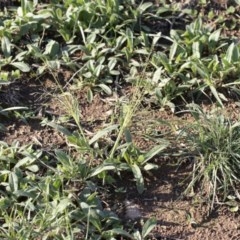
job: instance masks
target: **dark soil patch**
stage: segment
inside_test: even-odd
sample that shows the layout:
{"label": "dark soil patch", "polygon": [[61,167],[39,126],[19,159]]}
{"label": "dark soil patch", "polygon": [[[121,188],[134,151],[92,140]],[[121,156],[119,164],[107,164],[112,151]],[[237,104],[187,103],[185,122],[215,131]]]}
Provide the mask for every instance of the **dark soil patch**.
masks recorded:
{"label": "dark soil patch", "polygon": [[182,188],[181,183],[190,172],[190,168],[188,171],[176,171],[176,168],[170,167],[160,168],[159,170],[155,175],[155,179],[148,188],[146,192],[146,196],[152,196],[152,200],[147,201],[147,203],[143,201],[143,211],[146,217],[156,217],[158,221],[157,229],[156,227],[154,236],[159,237],[157,236],[180,239],[238,239],[240,236],[240,227],[239,222],[240,218],[239,214],[235,215],[225,208],[223,207],[216,210],[209,215],[209,211],[208,207],[201,203],[201,199],[198,199],[197,196],[193,198],[185,198],[181,197]]}
{"label": "dark soil patch", "polygon": [[2,134],[1,139],[11,145],[14,141],[18,141],[21,145],[32,144],[40,147],[43,149],[47,150],[53,149],[57,147],[60,148],[64,146],[65,146],[65,141],[63,136],[49,127],[42,126],[40,121],[37,119],[32,119],[27,123],[15,121],[10,121],[7,125],[5,122],[6,132]]}
{"label": "dark soil patch", "polygon": [[[145,176],[146,178],[146,191],[141,195],[137,193],[136,189],[131,181],[131,175],[127,175],[122,177],[118,187],[124,187],[126,194],[115,194],[114,203],[119,202],[118,206],[117,206],[119,214],[127,226],[128,221],[133,221],[140,222],[140,219],[130,219],[131,215],[126,208],[125,204],[126,200],[131,204],[133,212],[137,212],[144,221],[145,221],[151,217],[157,218],[157,225],[149,237],[149,239],[164,239],[168,240],[173,239],[195,240],[202,239],[234,239],[236,240],[240,238],[240,217],[239,213],[231,213],[225,206],[220,206],[210,213],[207,205],[203,204],[198,196],[191,197],[184,197],[182,194],[184,187],[183,183],[187,176],[191,173],[191,169],[186,167],[177,170],[176,166],[169,164],[170,160],[158,159],[160,167],[157,171],[152,171],[152,175]],[[137,224],[136,227],[141,229],[141,225]],[[116,204],[112,207],[116,209]]]}

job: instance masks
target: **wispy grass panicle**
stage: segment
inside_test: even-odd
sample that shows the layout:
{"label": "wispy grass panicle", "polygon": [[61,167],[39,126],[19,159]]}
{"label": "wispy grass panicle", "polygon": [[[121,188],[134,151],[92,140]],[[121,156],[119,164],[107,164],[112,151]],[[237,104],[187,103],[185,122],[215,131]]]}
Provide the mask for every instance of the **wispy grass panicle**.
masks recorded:
{"label": "wispy grass panicle", "polygon": [[240,180],[240,140],[239,136],[240,132],[240,122],[234,122],[220,113],[219,112],[215,112],[208,114],[198,108],[192,111],[196,121],[182,131],[186,134],[186,138],[189,148],[191,148],[194,154],[192,179],[186,191],[187,192],[191,191],[200,187],[202,195],[206,197],[206,199],[211,200],[211,210],[215,204],[226,200],[229,195],[234,195],[239,198],[237,186],[239,186]]}

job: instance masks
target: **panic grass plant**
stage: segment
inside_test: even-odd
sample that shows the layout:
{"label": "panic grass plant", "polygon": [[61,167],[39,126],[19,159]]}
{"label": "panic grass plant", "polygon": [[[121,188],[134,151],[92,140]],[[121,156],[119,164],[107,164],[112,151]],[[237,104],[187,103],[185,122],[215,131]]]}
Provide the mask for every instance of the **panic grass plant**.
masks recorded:
{"label": "panic grass plant", "polygon": [[192,179],[187,188],[186,193],[200,188],[203,195],[207,200],[211,200],[211,210],[215,204],[226,200],[229,195],[235,195],[235,197],[239,198],[238,190],[240,179],[240,140],[239,136],[240,132],[240,121],[233,121],[216,111],[208,114],[203,112],[200,108],[195,106],[191,112],[195,118],[195,122],[183,130],[183,133],[186,134],[186,138],[189,147],[192,151],[193,155],[193,166]]}
{"label": "panic grass plant", "polygon": [[[98,132],[89,140],[86,137],[83,129],[81,125],[81,110],[77,100],[70,92],[64,93],[60,99],[61,100],[61,104],[64,108],[67,115],[73,118],[74,122],[77,126],[79,133],[76,130],[73,134],[65,128],[51,122],[47,124],[50,125],[67,136],[69,146],[73,147],[79,151],[85,150],[89,154],[101,157],[105,154],[106,160],[101,165],[92,170],[90,176],[92,177],[97,175],[99,178],[103,178],[103,183],[108,177],[107,171],[113,170],[117,171],[128,170],[132,171],[137,184],[137,188],[140,194],[144,191],[144,182],[141,170],[149,170],[156,167],[156,166],[146,163],[165,148],[168,146],[168,142],[166,141],[159,145],[154,147],[148,152],[144,153],[137,149],[132,142],[131,135],[129,129],[132,119],[140,104],[143,99],[145,90],[148,86],[147,82],[145,79],[146,70],[149,65],[149,60],[156,43],[161,35],[156,35],[153,40],[153,44],[146,62],[143,66],[138,66],[141,74],[138,73],[136,66],[132,66],[131,78],[136,80],[136,89],[126,102],[120,102],[121,110],[119,114],[119,120],[117,124],[112,124],[102,129]],[[113,144],[113,146],[110,146],[111,150],[103,154],[103,149],[92,149],[93,145],[108,135],[113,133],[114,130],[116,134],[116,139]],[[125,136],[127,144],[121,143]],[[62,92],[64,91],[59,84],[58,85]],[[57,78],[53,75],[57,83],[58,82]]]}
{"label": "panic grass plant", "polygon": [[[87,138],[81,124],[81,110],[77,100],[71,92],[63,93],[63,90],[59,84],[57,78],[55,77],[56,81],[62,92],[62,96],[60,98],[61,104],[64,108],[67,115],[73,119],[77,129],[74,133],[65,128],[52,122],[48,123],[48,124],[66,135],[68,146],[77,151],[78,157],[83,158],[82,164],[71,156],[71,154],[67,155],[62,151],[56,150],[55,152],[58,163],[58,169],[64,176],[64,181],[72,182],[76,178],[87,181],[97,178],[102,179],[104,184],[110,179],[109,171],[114,171],[119,173],[122,171],[132,171],[134,179],[136,181],[137,189],[141,194],[144,190],[144,180],[141,171],[143,170],[147,171],[157,166],[147,163],[152,157],[167,147],[168,143],[164,143],[160,146],[155,146],[153,149],[146,153],[141,152],[132,145],[130,133],[128,129],[135,112],[143,98],[144,89],[140,89],[140,84],[142,84],[144,74],[140,75],[136,75],[138,87],[129,100],[129,102],[122,104],[123,109],[119,117],[120,121],[116,124],[112,124],[96,133],[91,139]],[[80,204],[82,211],[78,214],[82,214],[82,217],[86,226],[86,240],[90,236],[105,236],[105,234],[131,236],[122,229],[117,229],[113,226],[110,231],[105,232],[106,225],[101,222],[101,218],[103,214],[99,206],[90,206],[84,203]],[[110,151],[103,153],[105,149],[94,148],[94,145],[100,140],[111,134],[115,130],[117,137]],[[100,160],[94,168],[91,164],[93,158]],[[141,234],[144,236],[149,232],[153,225],[154,224],[146,225],[147,233]],[[122,144],[123,134],[127,135],[127,144]],[[148,63],[145,64],[143,70],[145,74]],[[88,157],[87,162],[85,159],[84,153],[87,153]],[[91,197],[95,202],[96,196],[92,195]],[[112,217],[107,215],[103,218],[110,218]],[[101,163],[103,157],[107,159]],[[156,35],[155,43],[159,37]],[[83,186],[87,183],[81,182]],[[101,216],[97,216],[100,211]],[[140,239],[145,239],[142,236]]]}

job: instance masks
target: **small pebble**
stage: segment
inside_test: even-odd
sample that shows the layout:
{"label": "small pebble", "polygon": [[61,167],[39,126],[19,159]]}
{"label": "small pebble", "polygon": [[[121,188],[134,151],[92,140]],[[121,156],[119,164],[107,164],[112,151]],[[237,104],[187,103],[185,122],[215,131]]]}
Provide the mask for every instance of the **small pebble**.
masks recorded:
{"label": "small pebble", "polygon": [[131,202],[127,200],[125,201],[124,202],[126,211],[125,209],[126,214],[125,212],[125,218],[130,220],[134,220],[139,219],[143,216],[142,215],[141,213],[138,205]]}

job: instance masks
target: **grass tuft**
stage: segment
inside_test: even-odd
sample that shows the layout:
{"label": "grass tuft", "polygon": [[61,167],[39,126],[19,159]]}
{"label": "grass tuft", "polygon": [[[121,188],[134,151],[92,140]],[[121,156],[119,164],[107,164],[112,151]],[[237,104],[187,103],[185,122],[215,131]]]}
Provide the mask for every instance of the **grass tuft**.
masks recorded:
{"label": "grass tuft", "polygon": [[229,195],[239,196],[238,192],[238,188],[240,180],[240,150],[239,148],[240,140],[239,136],[240,132],[240,122],[233,122],[228,118],[225,117],[217,111],[209,114],[205,113],[198,108],[191,112],[195,118],[196,122],[183,130],[189,147],[194,154],[193,163],[192,179],[187,188],[186,192],[192,191],[194,189],[202,194],[206,199],[211,201],[211,208],[213,208],[214,204],[225,201]]}

